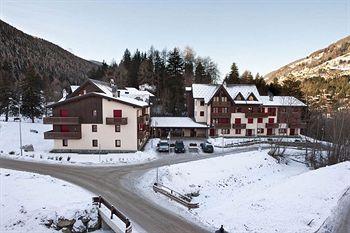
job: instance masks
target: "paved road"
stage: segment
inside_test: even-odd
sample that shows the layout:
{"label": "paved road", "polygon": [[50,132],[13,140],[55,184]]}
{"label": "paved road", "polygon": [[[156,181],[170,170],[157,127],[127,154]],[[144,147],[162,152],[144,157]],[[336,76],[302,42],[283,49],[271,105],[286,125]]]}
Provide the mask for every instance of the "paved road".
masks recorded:
{"label": "paved road", "polygon": [[[210,232],[205,227],[193,224],[182,217],[171,212],[140,196],[134,189],[125,187],[125,184],[132,183],[129,179],[136,179],[143,173],[150,169],[161,166],[209,158],[208,155],[195,155],[182,155],[166,156],[162,158],[148,163],[135,165],[117,167],[83,166],[48,164],[0,158],[0,167],[38,173],[52,176],[75,184],[104,197],[123,212],[138,225],[147,232],[152,233],[162,233],[166,232],[173,233],[183,233]],[[229,153],[230,154],[256,150],[257,146],[248,148],[241,148]],[[217,154],[209,157],[221,156],[224,154]]]}

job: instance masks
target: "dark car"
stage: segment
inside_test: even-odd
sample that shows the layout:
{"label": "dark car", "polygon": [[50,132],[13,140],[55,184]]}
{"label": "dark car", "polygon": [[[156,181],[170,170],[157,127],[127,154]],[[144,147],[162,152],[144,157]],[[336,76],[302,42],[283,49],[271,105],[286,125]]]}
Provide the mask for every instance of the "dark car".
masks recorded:
{"label": "dark car", "polygon": [[184,153],[185,151],[185,147],[183,141],[176,141],[175,144],[175,150],[174,148],[175,153]]}
{"label": "dark car", "polygon": [[203,151],[203,152],[208,153],[213,153],[214,151],[214,149],[213,145],[207,142],[203,142],[205,143],[201,143],[200,145]]}

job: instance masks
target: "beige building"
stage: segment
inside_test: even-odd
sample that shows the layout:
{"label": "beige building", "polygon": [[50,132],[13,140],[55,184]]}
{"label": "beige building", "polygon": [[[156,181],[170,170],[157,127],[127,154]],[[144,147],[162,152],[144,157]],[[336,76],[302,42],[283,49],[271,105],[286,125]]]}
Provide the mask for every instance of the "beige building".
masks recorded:
{"label": "beige building", "polygon": [[52,108],[52,116],[44,118],[44,124],[53,124],[53,130],[44,133],[44,139],[54,139],[54,145],[53,152],[103,153],[110,152],[130,152],[142,149],[149,137],[149,119],[150,109],[148,104],[149,103],[124,96],[120,96],[114,83],[109,84],[105,82],[89,79],[72,93],[58,102],[47,106]]}

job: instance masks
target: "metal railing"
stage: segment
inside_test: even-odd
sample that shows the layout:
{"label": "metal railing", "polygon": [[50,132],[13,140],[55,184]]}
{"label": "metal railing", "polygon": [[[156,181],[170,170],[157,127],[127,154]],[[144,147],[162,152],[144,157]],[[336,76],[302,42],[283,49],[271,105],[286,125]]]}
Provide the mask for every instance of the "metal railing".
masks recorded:
{"label": "metal railing", "polygon": [[105,199],[103,197],[99,196],[98,197],[94,197],[92,198],[93,204],[98,204],[98,207],[101,208],[102,203],[106,208],[110,210],[110,219],[114,219],[113,218],[114,215],[120,219],[121,221],[125,223],[125,228],[126,226],[125,233],[131,233],[132,231],[132,226],[130,220],[122,213],[118,210]]}

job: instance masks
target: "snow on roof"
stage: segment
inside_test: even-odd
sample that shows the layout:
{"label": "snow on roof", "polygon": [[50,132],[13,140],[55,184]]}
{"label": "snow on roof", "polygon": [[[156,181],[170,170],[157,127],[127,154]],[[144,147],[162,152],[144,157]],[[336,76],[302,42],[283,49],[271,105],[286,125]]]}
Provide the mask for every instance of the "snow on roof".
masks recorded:
{"label": "snow on roof", "polygon": [[96,94],[101,96],[110,98],[114,99],[118,101],[119,99],[119,101],[127,103],[141,107],[147,107],[149,105],[148,103],[143,101],[137,100],[136,99],[123,96],[118,97],[114,97],[107,94],[97,92],[93,92]]}
{"label": "snow on roof", "polygon": [[97,80],[92,79],[88,79],[93,83],[107,95],[113,97],[112,88],[111,88],[109,83]]}
{"label": "snow on roof", "polygon": [[[232,99],[235,99],[238,94],[241,93],[244,99],[247,100],[250,95],[253,94],[257,99],[257,101],[242,101],[245,103],[242,104],[259,104],[263,103],[260,100],[260,95],[255,85],[247,84],[235,84],[231,85],[228,85],[225,87]],[[236,102],[234,103],[243,102],[241,101],[234,101]]]}
{"label": "snow on roof", "polygon": [[274,96],[272,101],[271,101],[269,96],[261,96],[261,99],[263,103],[263,105],[268,106],[298,106],[302,107],[307,105],[303,103],[303,102],[292,96]]}
{"label": "snow on roof", "polygon": [[72,93],[77,89],[80,87],[77,85],[71,85],[70,88]]}
{"label": "snow on roof", "polygon": [[126,90],[129,91],[130,95],[132,92],[132,94],[139,95],[143,95],[154,96],[153,94],[146,90],[139,90],[133,87],[125,87]]}
{"label": "snow on roof", "polygon": [[187,117],[151,117],[151,127],[160,128],[208,128],[208,126],[207,125],[198,123],[193,121],[191,118]]}
{"label": "snow on roof", "polygon": [[197,99],[198,98],[204,99],[205,103],[208,103],[219,87],[219,85],[201,84],[192,84],[192,88],[193,98]]}
{"label": "snow on roof", "polygon": [[185,91],[191,91],[192,89],[192,87],[185,87]]}

